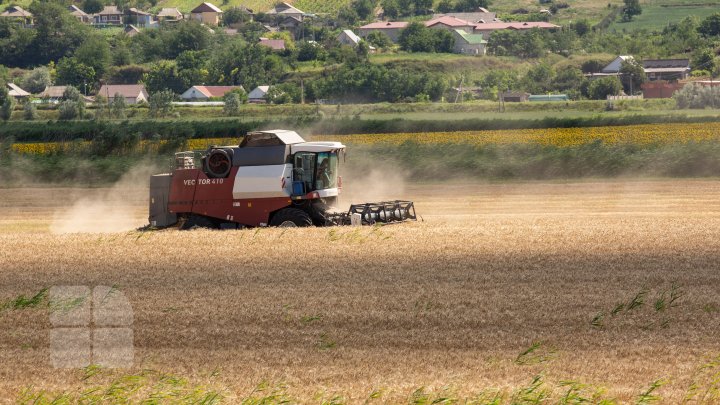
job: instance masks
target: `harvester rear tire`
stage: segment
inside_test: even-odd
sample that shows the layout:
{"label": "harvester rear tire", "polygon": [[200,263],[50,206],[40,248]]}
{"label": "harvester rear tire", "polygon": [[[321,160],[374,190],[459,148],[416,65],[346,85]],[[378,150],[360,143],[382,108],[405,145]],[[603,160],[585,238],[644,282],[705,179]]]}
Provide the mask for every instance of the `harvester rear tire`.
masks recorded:
{"label": "harvester rear tire", "polygon": [[182,224],[181,230],[188,230],[200,228],[209,229],[217,229],[217,224],[211,219],[207,217],[198,215],[192,215]]}
{"label": "harvester rear tire", "polygon": [[275,213],[270,223],[271,226],[278,227],[308,227],[313,225],[312,220],[307,212],[296,208],[284,208]]}

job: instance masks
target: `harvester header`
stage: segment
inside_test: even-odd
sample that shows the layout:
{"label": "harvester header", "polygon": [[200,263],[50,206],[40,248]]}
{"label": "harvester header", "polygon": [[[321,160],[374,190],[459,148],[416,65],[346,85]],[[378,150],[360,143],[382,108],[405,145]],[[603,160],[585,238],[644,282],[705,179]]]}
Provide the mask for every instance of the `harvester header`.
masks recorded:
{"label": "harvester header", "polygon": [[236,146],[212,146],[199,156],[196,152],[176,152],[174,170],[170,173],[152,175],[150,181],[150,226],[160,227],[180,225],[184,229],[195,227],[220,228],[234,228],[268,226],[323,226],[398,222],[416,219],[413,202],[400,200],[375,203],[353,204],[348,212],[335,212],[335,207],[342,189],[342,179],[339,174],[340,162],[346,147],[340,142],[307,142],[294,131],[281,130],[251,132]]}

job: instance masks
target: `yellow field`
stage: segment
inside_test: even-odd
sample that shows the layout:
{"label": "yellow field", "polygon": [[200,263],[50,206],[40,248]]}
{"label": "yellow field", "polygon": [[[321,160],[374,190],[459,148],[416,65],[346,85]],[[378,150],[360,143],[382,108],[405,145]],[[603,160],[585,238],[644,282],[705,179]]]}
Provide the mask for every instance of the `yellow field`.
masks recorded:
{"label": "yellow field", "polygon": [[[25,398],[54,398],[63,392],[72,404],[83,394],[89,399],[154,398],[224,399],[225,403],[278,403],[286,400],[304,403],[466,403],[576,403],[601,401],[679,403],[686,397],[717,403],[720,307],[720,183],[711,180],[550,183],[410,185],[388,189],[390,196],[412,198],[425,221],[377,228],[329,228],[93,234],[53,234],[69,221],[96,231],[129,228],[145,224],[145,189],[101,190],[34,188],[0,190],[0,287],[0,303],[32,296],[45,287],[60,285],[113,285],[130,300],[134,313],[135,366],[128,370],[55,370],[49,364],[47,305],[0,311],[0,398],[13,403],[26,387]],[[121,225],[113,221],[120,211],[131,220]],[[92,211],[93,200],[104,209]]]}
{"label": "yellow field", "polygon": [[[632,144],[639,145],[713,141],[720,140],[720,122],[711,123],[679,124],[656,124],[608,127],[526,129],[420,133],[408,133],[312,136],[307,138],[317,141],[336,141],[340,139],[347,144],[385,144],[398,145],[407,141],[429,144],[458,143],[475,145],[532,143],[536,144],[561,147],[574,146],[600,141],[609,144]],[[59,143],[49,142],[47,143],[19,143],[13,145],[13,150],[19,153],[32,154],[42,154],[86,148],[91,144],[87,142]],[[192,150],[202,150],[211,145],[237,144],[238,140],[230,138],[210,138],[208,139],[191,139],[186,147]],[[158,147],[162,142],[141,141],[139,147],[143,150],[151,150]]]}

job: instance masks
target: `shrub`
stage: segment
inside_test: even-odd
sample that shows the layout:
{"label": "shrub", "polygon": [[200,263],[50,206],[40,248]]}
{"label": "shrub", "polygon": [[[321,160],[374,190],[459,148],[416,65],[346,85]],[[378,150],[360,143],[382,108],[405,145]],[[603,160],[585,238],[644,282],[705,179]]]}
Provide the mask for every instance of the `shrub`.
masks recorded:
{"label": "shrub", "polygon": [[23,108],[23,116],[25,120],[34,120],[38,117],[36,109],[34,104],[29,101],[27,102],[26,102]]}
{"label": "shrub", "polygon": [[678,109],[701,109],[720,106],[720,88],[716,87],[705,87],[700,85],[689,83],[680,90],[673,95]]}
{"label": "shrub", "polygon": [[151,117],[166,117],[172,112],[173,108],[173,102],[175,98],[175,93],[169,90],[164,90],[152,94],[149,98],[149,113]]}

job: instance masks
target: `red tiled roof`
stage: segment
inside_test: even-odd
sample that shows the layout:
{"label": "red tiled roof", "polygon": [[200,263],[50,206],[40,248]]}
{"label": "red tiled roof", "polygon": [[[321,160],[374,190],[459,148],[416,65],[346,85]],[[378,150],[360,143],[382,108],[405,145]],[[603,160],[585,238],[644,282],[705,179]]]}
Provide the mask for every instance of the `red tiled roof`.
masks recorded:
{"label": "red tiled roof", "polygon": [[407,22],[391,22],[379,21],[381,22],[376,22],[368,24],[364,26],[360,27],[360,29],[397,29],[406,28],[409,23]]}
{"label": "red tiled roof", "polygon": [[538,28],[545,29],[549,29],[560,28],[560,26],[553,24],[545,22],[520,22],[498,23],[483,23],[475,25],[475,31],[493,30],[514,29],[518,30]]}
{"label": "red tiled roof", "polygon": [[464,20],[451,16],[441,16],[443,17],[436,18],[425,22],[426,27],[430,27],[437,24],[441,24],[446,25],[452,27],[462,27],[473,26],[474,24]]}
{"label": "red tiled roof", "polygon": [[223,97],[227,93],[233,90],[238,89],[242,89],[242,86],[194,86],[198,91],[202,92],[205,96],[210,97]]}

